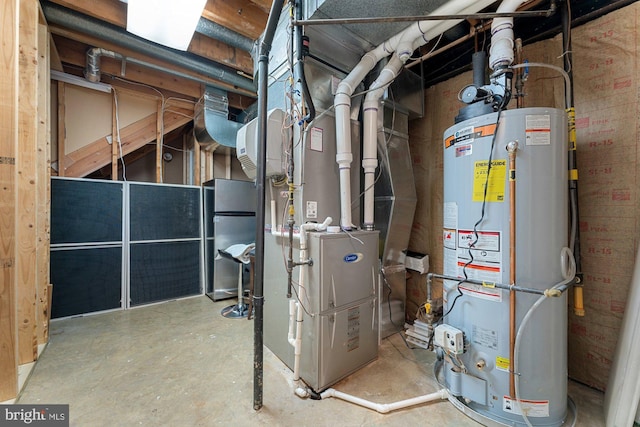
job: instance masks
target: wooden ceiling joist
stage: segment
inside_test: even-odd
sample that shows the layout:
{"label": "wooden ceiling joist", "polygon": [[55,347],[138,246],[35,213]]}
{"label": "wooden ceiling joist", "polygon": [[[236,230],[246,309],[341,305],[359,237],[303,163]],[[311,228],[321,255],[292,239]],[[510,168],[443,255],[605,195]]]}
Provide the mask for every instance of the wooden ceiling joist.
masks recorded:
{"label": "wooden ceiling joist", "polygon": [[[154,57],[142,54],[112,43],[102,40],[98,37],[84,34],[53,25],[48,25],[52,34],[60,36],[83,43],[90,47],[99,47],[116,52],[126,57],[130,57],[135,58],[141,61],[147,62],[171,71],[177,71],[181,73],[187,74],[204,81],[208,81],[221,87],[227,87],[230,89],[236,90],[231,84],[210,78],[210,77],[185,69],[177,65],[157,59]],[[61,58],[66,54],[61,47],[57,45],[58,51]],[[248,95],[253,95],[251,92],[240,90]],[[84,56],[85,51],[81,52]],[[251,68],[250,74],[253,69]]]}
{"label": "wooden ceiling joist", "polygon": [[247,0],[207,0],[202,16],[208,19],[254,40],[258,39],[266,25],[268,14],[262,8],[265,1],[254,2]]}
{"label": "wooden ceiling joist", "polygon": [[[126,64],[124,78],[131,81],[167,90],[195,99],[201,98],[203,91],[203,85],[194,81],[176,77],[168,73],[164,73],[134,64]],[[51,29],[54,34],[54,40],[60,54],[60,58],[63,63],[72,65],[84,69],[86,61],[85,51],[101,41],[95,39],[86,39],[86,36],[75,34],[76,38],[81,38],[91,43],[71,39],[57,33],[62,32],[68,35],[69,31],[52,26]],[[107,75],[120,76],[121,72],[121,62],[108,58],[102,58],[101,63],[101,69],[103,73],[103,82],[114,83]],[[229,92],[229,100],[231,107],[243,109],[255,101],[254,95],[248,93],[248,97],[237,94],[233,96]],[[147,57],[137,57],[163,68],[178,70],[176,66]],[[214,84],[220,83],[200,75],[203,81],[208,81]],[[111,50],[116,47],[103,42],[103,47]],[[127,50],[122,50],[118,52],[126,56]]]}

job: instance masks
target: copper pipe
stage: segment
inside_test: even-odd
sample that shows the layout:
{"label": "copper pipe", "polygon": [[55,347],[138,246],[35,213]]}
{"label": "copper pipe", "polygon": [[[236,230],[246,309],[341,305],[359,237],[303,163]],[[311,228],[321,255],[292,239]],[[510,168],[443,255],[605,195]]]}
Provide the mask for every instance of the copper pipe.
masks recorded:
{"label": "copper pipe", "polygon": [[446,45],[438,49],[425,54],[420,58],[413,61],[405,65],[405,68],[410,68],[415,65],[421,63],[425,60],[435,56],[466,41],[475,36],[479,32],[485,31],[486,29],[490,28],[490,24],[484,24],[479,31],[476,27],[471,27],[470,33],[457,39]]}
{"label": "copper pipe", "polygon": [[[510,210],[509,214],[510,222],[510,239],[509,246],[510,262],[509,283],[514,286],[516,282],[516,152],[518,148],[518,141],[512,141],[507,144],[507,148],[509,161],[509,196]],[[515,398],[515,378],[514,365],[516,330],[516,291],[510,290],[510,321],[509,334],[510,338],[509,345],[509,390],[511,398]]]}
{"label": "copper pipe", "polygon": [[[524,94],[523,90],[524,86],[524,82],[523,78],[525,69],[519,68],[516,72],[516,80],[515,84],[516,90],[516,95],[517,108],[524,108]],[[523,62],[522,40],[518,37],[515,41],[516,63],[519,64]]]}

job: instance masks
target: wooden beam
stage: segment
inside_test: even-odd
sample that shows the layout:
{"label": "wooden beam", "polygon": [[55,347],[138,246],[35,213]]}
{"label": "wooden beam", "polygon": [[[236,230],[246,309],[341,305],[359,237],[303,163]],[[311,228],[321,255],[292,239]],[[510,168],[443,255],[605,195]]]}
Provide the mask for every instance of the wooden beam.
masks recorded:
{"label": "wooden beam", "polygon": [[[212,39],[199,33],[195,33],[189,46],[188,51],[194,54],[216,62],[224,64],[247,73],[252,74],[253,62],[249,53],[240,49],[235,48],[220,41]],[[53,0],[53,2],[94,18],[104,21],[121,28],[126,28],[126,4],[118,0],[102,0],[98,1],[76,0]]]}
{"label": "wooden beam", "polygon": [[123,28],[126,27],[127,11],[127,7],[126,3],[116,0],[52,0],[52,2],[84,14]]}
{"label": "wooden beam", "polygon": [[162,163],[163,159],[162,155],[163,151],[163,145],[162,147],[163,139],[163,103],[160,99],[157,103],[156,128],[156,183],[160,183],[163,182],[163,165]]}
{"label": "wooden beam", "polygon": [[[193,106],[195,102],[202,95],[199,87],[195,93],[199,93],[198,97],[192,97],[183,93],[179,93],[163,89],[158,89],[145,84],[140,84],[126,80],[111,78],[107,78],[109,84],[113,86],[119,93],[124,93],[147,100],[154,101],[163,97],[166,98],[184,99]],[[70,67],[71,74],[80,74],[77,69],[73,71]]]}
{"label": "wooden beam", "polygon": [[254,3],[248,0],[207,0],[202,16],[223,26],[231,29],[254,40],[258,38],[264,30],[267,22],[268,14]]}
{"label": "wooden beam", "polygon": [[48,33],[50,50],[50,68],[57,71],[62,72],[64,71],[60,57],[52,36],[52,35]]}
{"label": "wooden beam", "polygon": [[57,114],[57,148],[58,176],[64,177],[66,168],[65,161],[66,154],[65,153],[66,127],[66,110],[65,95],[66,91],[64,82],[58,81],[57,84],[57,105],[58,109]]}
{"label": "wooden beam", "polygon": [[[180,96],[196,99],[201,98],[203,91],[203,85],[191,80],[181,79],[167,73],[163,73],[133,64],[127,64],[125,78],[133,82],[151,86],[165,93],[165,97]],[[56,34],[53,39],[61,48],[61,58],[63,62],[77,67],[75,73],[81,74],[80,70],[84,68],[86,59],[84,52],[89,48],[88,44],[66,38]],[[112,85],[122,87],[127,86],[127,82],[110,76],[120,76],[121,70],[121,63],[109,58],[103,58],[101,62],[102,76],[102,81]],[[255,94],[242,95],[228,91],[229,105],[235,108],[244,109],[255,102]],[[149,88],[144,90],[140,85],[130,84],[129,88],[157,96],[157,92]]]}
{"label": "wooden beam", "polygon": [[119,142],[119,130],[117,112],[117,98],[116,91],[113,91],[112,96],[112,124],[111,147],[111,179],[117,182],[118,178],[118,164]]}
{"label": "wooden beam", "polygon": [[251,0],[252,4],[253,3],[266,13],[268,14],[270,11],[272,3],[272,0]]}
{"label": "wooden beam", "polygon": [[[64,158],[67,165],[66,176],[75,177],[83,177],[111,163],[111,148],[106,138],[103,137],[69,154]],[[156,112],[120,130],[121,143],[123,156],[156,139]],[[164,124],[163,128],[165,134],[191,121],[188,110],[182,110],[175,107],[171,108],[177,112],[166,112],[163,118]]]}
{"label": "wooden beam", "polygon": [[18,129],[17,123],[18,89],[18,32],[19,0],[7,0],[0,3],[0,41],[0,76],[0,148],[0,401],[5,401],[16,397],[18,390],[18,369],[15,270],[16,189],[16,171],[15,164],[17,151]]}
{"label": "wooden beam", "polygon": [[235,48],[222,42],[199,33],[194,33],[188,49],[188,51],[202,57],[228,66],[251,76],[253,73],[253,60],[250,53],[238,48]]}
{"label": "wooden beam", "polygon": [[[166,73],[163,73],[133,64],[127,64],[125,70],[125,75],[121,76],[121,62],[108,58],[101,58],[102,81],[111,83],[111,76],[116,76],[139,83],[149,85],[157,88],[170,90],[196,99],[200,97],[203,91],[202,85],[193,81],[188,81],[174,77]],[[59,51],[60,57],[63,63],[77,66],[79,70],[85,69],[86,61],[86,56],[85,52],[90,48],[91,44],[84,41],[74,40],[63,35],[56,34],[56,28],[50,27],[54,34],[54,39]]]}
{"label": "wooden beam", "polygon": [[19,42],[20,49],[19,60],[18,132],[17,181],[17,195],[19,207],[16,228],[16,242],[17,248],[16,261],[18,309],[18,339],[19,365],[35,361],[37,356],[36,304],[37,298],[36,276],[37,266],[36,258],[37,194],[37,149],[38,125],[37,118],[38,82],[37,78],[38,50],[37,30],[39,17],[37,0],[22,0],[20,5]]}
{"label": "wooden beam", "polygon": [[50,259],[49,255],[50,245],[50,170],[51,143],[50,120],[51,107],[50,96],[50,48],[49,44],[50,38],[47,26],[39,23],[38,30],[38,52],[39,56],[38,69],[38,96],[37,109],[38,121],[37,186],[37,244],[36,248],[37,268],[36,278],[38,303],[37,312],[37,330],[38,344],[45,344],[48,340],[49,313],[48,308],[49,304],[47,291],[50,281]]}

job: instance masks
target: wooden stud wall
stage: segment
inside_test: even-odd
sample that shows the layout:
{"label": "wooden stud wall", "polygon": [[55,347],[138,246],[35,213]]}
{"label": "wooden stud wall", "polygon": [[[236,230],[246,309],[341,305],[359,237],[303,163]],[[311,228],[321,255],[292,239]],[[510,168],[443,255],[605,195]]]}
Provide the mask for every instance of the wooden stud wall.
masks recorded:
{"label": "wooden stud wall", "polygon": [[44,19],[41,15],[38,27],[38,88],[37,114],[38,118],[37,147],[37,233],[36,254],[37,268],[36,275],[37,297],[36,319],[37,341],[40,346],[48,341],[48,329],[50,316],[49,307],[50,265],[49,258],[50,236],[50,207],[51,145],[51,127],[50,118],[51,114],[50,89],[50,54],[50,36]]}
{"label": "wooden stud wall", "polygon": [[15,280],[15,232],[16,190],[15,173],[17,145],[18,61],[18,30],[19,0],[6,0],[1,3],[0,20],[0,73],[2,77],[0,81],[0,401],[12,400],[17,394],[18,381],[17,374],[17,334]]}
{"label": "wooden stud wall", "polygon": [[3,76],[0,80],[0,402],[14,399],[18,393],[18,365],[36,361],[38,354],[38,345],[47,342],[50,295],[49,275],[50,145],[49,33],[36,0],[8,0],[0,3],[0,72]]}
{"label": "wooden stud wall", "polygon": [[163,182],[163,175],[162,170],[163,166],[162,162],[163,160],[162,156],[163,150],[162,141],[163,143],[163,101],[158,99],[157,104],[156,127],[156,183],[159,183]]}
{"label": "wooden stud wall", "polygon": [[112,124],[111,147],[111,179],[117,182],[118,178],[118,166],[119,144],[119,136],[117,104],[117,97],[116,92],[114,89],[112,92]]}
{"label": "wooden stud wall", "polygon": [[17,255],[16,262],[18,309],[18,336],[19,364],[32,363],[37,357],[36,308],[36,249],[37,151],[38,124],[37,119],[38,85],[37,75],[38,53],[37,41],[38,19],[38,3],[31,1],[20,1],[19,40],[19,51],[18,142],[18,154],[16,159],[17,181],[16,242]]}
{"label": "wooden stud wall", "polygon": [[65,93],[66,95],[65,83],[58,81],[57,84],[57,110],[58,132],[57,136],[58,168],[58,176],[63,177],[66,175],[65,149],[66,132],[65,121],[66,114]]}

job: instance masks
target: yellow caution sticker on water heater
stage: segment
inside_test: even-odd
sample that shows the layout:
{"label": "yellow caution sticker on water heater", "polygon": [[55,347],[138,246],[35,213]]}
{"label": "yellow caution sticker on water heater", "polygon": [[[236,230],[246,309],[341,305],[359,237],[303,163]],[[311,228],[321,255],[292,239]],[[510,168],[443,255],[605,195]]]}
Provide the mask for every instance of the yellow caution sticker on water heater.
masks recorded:
{"label": "yellow caution sticker on water heater", "polygon": [[[488,160],[475,162],[473,184],[472,202],[482,202],[485,200],[489,202],[503,202],[505,194],[505,183],[507,167],[507,162],[505,158],[500,160],[492,160],[490,169]],[[485,199],[485,185],[487,186]],[[487,173],[489,176],[487,180]]]}
{"label": "yellow caution sticker on water heater", "polygon": [[510,366],[510,362],[509,358],[508,358],[497,356],[496,359],[496,369],[508,372]]}

